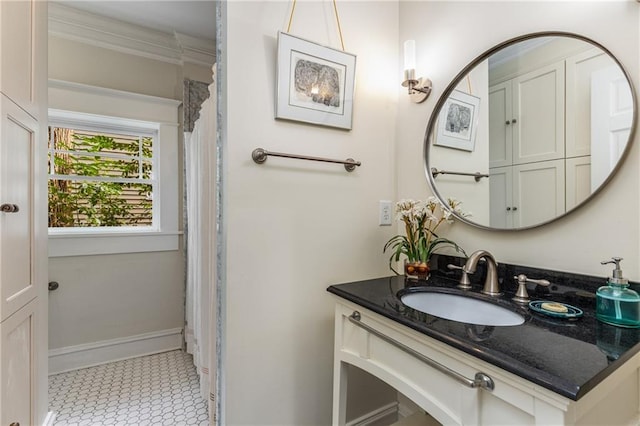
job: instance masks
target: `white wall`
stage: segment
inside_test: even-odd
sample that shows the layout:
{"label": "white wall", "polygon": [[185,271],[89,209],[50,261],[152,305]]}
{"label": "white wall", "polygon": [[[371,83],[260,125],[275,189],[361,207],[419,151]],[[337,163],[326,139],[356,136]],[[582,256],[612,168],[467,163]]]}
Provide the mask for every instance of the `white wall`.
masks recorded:
{"label": "white wall", "polygon": [[60,282],[60,288],[49,295],[49,347],[53,349],[183,327],[184,322],[183,307],[183,261],[178,252],[149,253],[89,256],[62,258],[51,258],[49,264],[49,279]]}
{"label": "white wall", "polygon": [[[489,107],[488,64],[487,60],[473,69],[469,74],[469,79],[464,79],[455,89],[479,98],[478,119],[476,126],[475,145],[472,152],[434,145],[431,149],[430,153],[432,160],[430,166],[440,170],[487,174],[489,173]],[[464,202],[460,207],[466,213],[471,214],[470,219],[479,223],[489,223],[490,217],[489,207],[486,201],[490,194],[489,179],[483,178],[478,181],[471,177],[450,175],[437,175],[436,180],[440,195],[445,198],[454,198]],[[424,198],[423,194],[411,196],[415,198]],[[437,130],[434,139],[437,140]]]}
{"label": "white wall", "polygon": [[[396,111],[400,80],[398,69],[398,2],[337,2],[347,51],[358,55],[353,130],[347,131],[274,120],[276,33],[286,28],[291,5],[290,1],[228,2],[222,79],[225,83],[227,135],[224,152],[225,172],[226,272],[226,323],[224,349],[225,425],[329,425],[331,421],[333,342],[333,299],[325,290],[331,284],[383,276],[389,273],[382,247],[396,228],[378,226],[378,200],[394,200],[395,140]],[[332,1],[297,1],[291,33],[322,44],[339,47]],[[259,146],[269,150],[345,159],[349,156],[363,163],[354,173],[347,173],[342,166],[271,157],[261,166],[251,160],[251,151]]]}
{"label": "white wall", "polygon": [[[60,288],[49,296],[49,349],[55,349],[183,327],[184,321],[184,260],[181,250],[174,251],[112,255],[57,257],[49,259],[49,279],[59,282]],[[183,78],[211,79],[211,70],[193,65],[182,66],[122,53],[56,37],[49,37],[49,78],[173,99],[182,100]],[[182,164],[182,138],[180,133],[177,161]],[[182,210],[182,195],[171,201],[179,204],[180,218]],[[182,193],[182,175],[175,178]],[[178,225],[182,230],[182,218]]]}
{"label": "white wall", "polygon": [[[640,4],[634,1],[571,2],[400,2],[400,40],[416,39],[419,74],[432,78],[434,91],[426,103],[418,106],[401,101],[398,110],[397,153],[399,197],[427,196],[429,192],[424,175],[422,157],[423,139],[427,121],[438,98],[457,73],[478,55],[498,43],[524,33],[549,30],[570,31],[589,37],[606,47],[626,66],[638,94],[640,45]],[[600,261],[616,255],[624,258],[623,267],[626,275],[635,280],[640,279],[639,248],[639,182],[640,132],[636,132],[632,149],[618,173],[603,191],[585,206],[552,224],[531,230],[516,232],[511,231],[497,232],[484,231],[458,222],[446,236],[455,240],[469,252],[483,248],[492,252],[498,261],[605,276],[611,271],[600,265]]]}

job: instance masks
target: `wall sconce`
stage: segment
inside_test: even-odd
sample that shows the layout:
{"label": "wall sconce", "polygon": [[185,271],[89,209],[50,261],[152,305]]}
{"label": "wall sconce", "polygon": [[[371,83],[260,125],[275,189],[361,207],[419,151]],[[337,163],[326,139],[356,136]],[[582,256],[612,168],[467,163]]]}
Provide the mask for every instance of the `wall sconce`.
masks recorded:
{"label": "wall sconce", "polygon": [[419,77],[415,78],[415,68],[416,64],[415,55],[415,40],[407,40],[404,44],[404,80],[401,85],[408,88],[408,93],[413,101],[416,103],[420,103],[425,101],[431,92],[432,88],[432,84],[431,80]]}

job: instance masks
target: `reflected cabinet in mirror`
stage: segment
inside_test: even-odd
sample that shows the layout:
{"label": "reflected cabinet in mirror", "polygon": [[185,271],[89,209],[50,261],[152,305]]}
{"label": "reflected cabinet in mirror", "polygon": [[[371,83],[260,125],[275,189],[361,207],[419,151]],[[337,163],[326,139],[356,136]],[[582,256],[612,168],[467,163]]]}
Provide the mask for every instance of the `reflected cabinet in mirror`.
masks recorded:
{"label": "reflected cabinet in mirror", "polygon": [[602,46],[581,36],[563,33],[539,33],[513,39],[490,50],[468,65],[450,85],[438,102],[428,125],[425,144],[425,154],[427,177],[434,193],[441,199],[455,198],[463,202],[463,210],[472,214],[459,220],[484,228],[495,229],[526,229],[553,221],[580,206],[606,184],[618,167],[631,142],[636,122],[636,98],[629,78],[620,63]]}

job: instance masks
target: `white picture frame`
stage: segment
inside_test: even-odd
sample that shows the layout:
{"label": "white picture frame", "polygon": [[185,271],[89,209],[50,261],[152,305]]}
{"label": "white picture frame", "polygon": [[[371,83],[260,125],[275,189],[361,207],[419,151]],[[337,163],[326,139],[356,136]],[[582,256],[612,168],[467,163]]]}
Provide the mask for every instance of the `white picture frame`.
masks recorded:
{"label": "white picture frame", "polygon": [[480,102],[480,98],[457,90],[454,90],[448,98],[443,106],[438,118],[438,127],[434,145],[472,152],[474,151]]}
{"label": "white picture frame", "polygon": [[356,56],[346,52],[317,44],[283,32],[278,32],[275,118],[351,130],[352,126],[353,101],[354,93]]}

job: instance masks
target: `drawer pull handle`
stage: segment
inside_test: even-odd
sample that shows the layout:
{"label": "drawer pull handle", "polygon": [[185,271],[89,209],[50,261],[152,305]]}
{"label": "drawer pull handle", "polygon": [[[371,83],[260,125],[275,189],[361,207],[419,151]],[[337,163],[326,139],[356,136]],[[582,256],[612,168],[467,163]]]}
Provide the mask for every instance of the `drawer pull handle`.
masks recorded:
{"label": "drawer pull handle", "polygon": [[439,371],[453,378],[464,385],[473,388],[481,388],[490,391],[494,390],[494,381],[487,375],[481,372],[477,372],[473,380],[466,377],[442,364],[439,363],[427,357],[398,341],[361,322],[361,316],[358,311],[354,311],[348,318],[350,322],[400,349]]}

